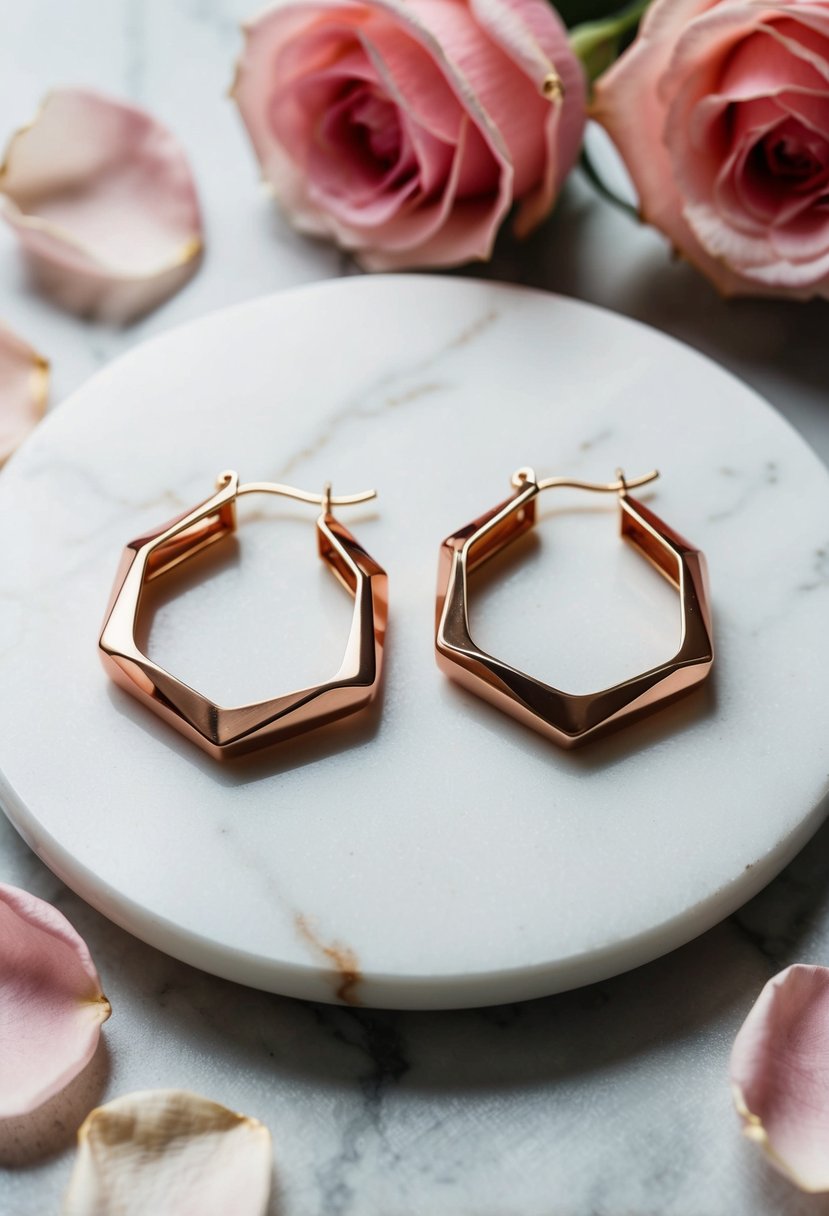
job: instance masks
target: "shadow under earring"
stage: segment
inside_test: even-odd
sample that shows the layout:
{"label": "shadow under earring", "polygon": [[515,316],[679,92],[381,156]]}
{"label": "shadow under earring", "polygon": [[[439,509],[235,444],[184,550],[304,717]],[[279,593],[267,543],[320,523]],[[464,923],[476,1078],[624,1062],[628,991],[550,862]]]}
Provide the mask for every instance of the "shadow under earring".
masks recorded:
{"label": "shadow under earring", "polygon": [[[565,748],[576,747],[660,707],[707,679],[714,657],[705,556],[629,493],[629,489],[650,482],[659,475],[655,472],[628,482],[618,469],[616,482],[605,485],[558,477],[540,481],[528,466],[513,474],[514,495],[448,537],[441,546],[436,607],[436,655],[438,666],[448,677]],[[469,574],[535,525],[538,493],[557,486],[618,494],[621,535],[675,587],[680,597],[682,630],[679,650],[670,660],[618,684],[592,694],[570,694],[546,684],[479,649],[470,636],[468,613]]]}

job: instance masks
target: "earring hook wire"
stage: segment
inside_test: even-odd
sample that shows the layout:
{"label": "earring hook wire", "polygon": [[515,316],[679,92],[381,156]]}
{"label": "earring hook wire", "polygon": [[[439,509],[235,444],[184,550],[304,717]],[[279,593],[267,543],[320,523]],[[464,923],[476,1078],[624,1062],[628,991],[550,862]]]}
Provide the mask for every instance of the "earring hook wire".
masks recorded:
{"label": "earring hook wire", "polygon": [[[249,482],[238,486],[236,493],[238,497],[243,495],[259,493],[280,496],[322,507],[327,510],[332,507],[342,507],[359,504],[377,498],[377,490],[373,489],[349,495],[332,496],[331,491],[331,482],[326,483],[322,494],[316,494],[283,484],[266,482]],[[229,480],[228,474],[221,474],[218,480],[220,486]]]}
{"label": "earring hook wire", "polygon": [[659,471],[655,469],[639,477],[627,479],[621,469],[616,469],[616,480],[609,483],[601,483],[565,477],[554,477],[538,480],[532,467],[526,466],[515,471],[510,482],[515,489],[522,489],[529,483],[534,483],[539,491],[556,488],[570,488],[602,493],[617,493],[624,495],[630,489],[646,485],[659,477]]}

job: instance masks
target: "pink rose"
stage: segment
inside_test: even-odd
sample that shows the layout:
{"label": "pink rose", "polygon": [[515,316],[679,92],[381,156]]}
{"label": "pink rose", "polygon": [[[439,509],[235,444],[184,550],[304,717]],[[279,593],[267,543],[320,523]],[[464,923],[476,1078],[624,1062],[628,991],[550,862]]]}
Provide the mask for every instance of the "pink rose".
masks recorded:
{"label": "pink rose", "polygon": [[748,0],[655,0],[631,49],[601,78],[596,91],[596,115],[616,142],[638,189],[643,217],[664,232],[678,250],[727,294],[774,294],[803,298],[829,294],[829,3],[778,0],[774,5]]}
{"label": "pink rose", "polygon": [[264,173],[293,223],[304,232],[333,238],[371,269],[448,265],[489,257],[498,228],[515,200],[518,204],[516,230],[523,235],[545,217],[578,152],[583,131],[585,86],[581,67],[570,50],[564,26],[546,0],[282,0],[250,24],[233,91]]}

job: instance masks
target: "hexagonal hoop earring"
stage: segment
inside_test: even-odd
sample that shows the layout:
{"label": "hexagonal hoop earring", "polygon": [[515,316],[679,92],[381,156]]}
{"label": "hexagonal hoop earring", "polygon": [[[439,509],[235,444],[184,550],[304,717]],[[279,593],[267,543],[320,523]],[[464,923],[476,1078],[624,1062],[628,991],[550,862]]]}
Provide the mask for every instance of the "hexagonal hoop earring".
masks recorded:
{"label": "hexagonal hoop earring", "polygon": [[[514,495],[447,538],[441,547],[436,606],[436,657],[439,668],[450,678],[566,749],[576,747],[658,708],[706,680],[714,658],[705,556],[629,493],[629,488],[647,484],[659,475],[656,471],[628,482],[619,469],[614,483],[600,484],[559,477],[540,481],[528,466],[513,474]],[[668,661],[623,682],[593,694],[571,695],[540,681],[479,649],[470,636],[468,613],[468,574],[535,525],[538,493],[555,486],[618,494],[621,533],[677,590],[680,598],[682,627],[679,651]]]}
{"label": "hexagonal hoop earring", "polygon": [[[375,490],[333,498],[328,484],[322,496],[271,483],[240,484],[236,472],[225,472],[219,476],[217,493],[155,531],[130,542],[125,549],[99,639],[99,650],[105,670],[116,683],[217,759],[241,755],[342,718],[367,706],[377,693],[381,674],[388,608],[387,574],[333,515],[332,508],[361,503],[375,497]],[[316,524],[320,556],[354,598],[354,612],[343,659],[338,672],[328,682],[255,703],[230,708],[218,705],[152,661],[136,644],[135,632],[145,585],[236,530],[236,500],[251,492],[280,495],[323,507]]]}

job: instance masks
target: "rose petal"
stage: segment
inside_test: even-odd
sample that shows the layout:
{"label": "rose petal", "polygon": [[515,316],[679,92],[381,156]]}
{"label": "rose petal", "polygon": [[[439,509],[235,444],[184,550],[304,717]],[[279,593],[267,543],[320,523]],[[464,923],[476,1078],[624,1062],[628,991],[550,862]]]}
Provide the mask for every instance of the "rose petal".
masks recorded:
{"label": "rose petal", "polygon": [[655,0],[646,11],[635,42],[596,83],[591,115],[607,130],[617,147],[631,177],[639,199],[642,218],[664,232],[673,246],[706,275],[726,294],[734,294],[746,286],[741,277],[700,247],[686,219],[676,191],[670,188],[675,173],[665,136],[666,112],[660,101],[661,82],[671,73],[671,61],[678,36],[712,7],[713,0]]}
{"label": "rose petal", "polygon": [[[438,265],[487,257],[493,237],[492,203],[487,200],[457,200],[457,188],[468,144],[476,139],[476,131],[469,121],[464,118],[452,168],[441,198],[429,207],[421,207],[417,213],[391,224],[380,230],[377,248],[360,252],[360,261],[368,270],[379,271],[400,270],[418,263]],[[416,248],[416,256],[409,251]]]}
{"label": "rose petal", "polygon": [[[233,91],[263,170],[295,225],[304,231],[328,235],[355,252],[363,265],[373,269],[456,264],[474,257],[488,258],[498,229],[516,195],[530,196],[549,176],[545,122],[555,108],[540,94],[538,86],[471,17],[465,5],[435,0],[376,0],[361,6],[340,0],[282,0],[250,24]],[[301,117],[302,132],[290,117],[302,107],[297,72],[326,77],[356,45],[361,47],[387,97],[399,108],[401,128],[416,157],[418,190],[403,189],[367,207],[351,191],[345,196],[331,194],[332,175],[319,158],[308,174],[308,115]],[[539,0],[516,0],[544,12],[549,25],[557,30],[557,21]],[[326,56],[320,53],[328,32],[333,36]],[[334,36],[341,40],[339,54],[333,54]],[[514,146],[508,148],[504,133],[507,128]],[[277,59],[291,70],[277,72]]]}
{"label": "rose petal", "polygon": [[[653,0],[633,45],[597,83],[594,114],[613,137],[636,187],[643,218],[662,230],[680,254],[708,276],[724,294],[782,294],[796,299],[829,294],[826,281],[829,223],[823,224],[821,194],[815,194],[804,212],[800,202],[807,191],[799,192],[794,207],[781,195],[772,219],[760,220],[772,200],[773,183],[766,190],[744,176],[758,167],[740,141],[739,98],[773,99],[784,109],[783,97],[813,97],[825,107],[828,56],[820,53],[820,39],[829,33],[828,17],[817,5],[785,4],[775,9],[754,1],[719,3],[715,0]],[[737,221],[741,198],[746,210]]]}
{"label": "rose petal", "polygon": [[85,944],[60,911],[27,892],[0,883],[0,1118],[28,1113],[60,1091],[90,1061],[98,1042],[101,1024],[109,1017],[112,1009],[102,992],[98,974]]}
{"label": "rose petal", "polygon": [[544,124],[547,147],[546,163],[539,185],[522,199],[516,218],[516,230],[519,236],[525,235],[547,215],[562,184],[578,156],[584,133],[586,97],[586,82],[581,65],[569,47],[567,31],[554,8],[548,3],[535,0],[470,0],[470,5],[480,24],[523,70],[542,95],[551,82],[559,81],[559,91],[552,94]]}
{"label": "rose petal", "polygon": [[804,1191],[821,1192],[829,1190],[829,967],[792,965],[767,983],[735,1039],[730,1065],[732,1089],[737,1110],[743,1120],[745,1135],[760,1144],[774,1166]]}
{"label": "rose petal", "polygon": [[369,269],[447,266],[490,256],[498,228],[515,202],[517,228],[522,235],[543,219],[576,155],[584,125],[584,77],[561,22],[546,0],[277,0],[249,25],[232,92],[264,174],[291,221],[303,231],[332,237]]}
{"label": "rose petal", "polygon": [[49,363],[22,339],[0,324],[0,466],[42,418],[48,395]]}
{"label": "rose petal", "polygon": [[261,1123],[194,1094],[171,1089],[129,1094],[93,1111],[80,1128],[78,1156],[63,1207],[64,1216],[97,1216],[116,1212],[121,1216],[182,1216],[187,1212],[203,1216],[261,1216],[266,1210],[271,1184],[272,1156],[270,1131]]}
{"label": "rose petal", "polygon": [[194,185],[183,150],[169,131],[141,109],[84,89],[61,89],[49,95],[32,123],[18,132],[9,143],[0,173],[3,215],[17,233],[39,281],[65,308],[122,322],[143,313],[180,288],[195,270],[202,247],[200,213]]}

